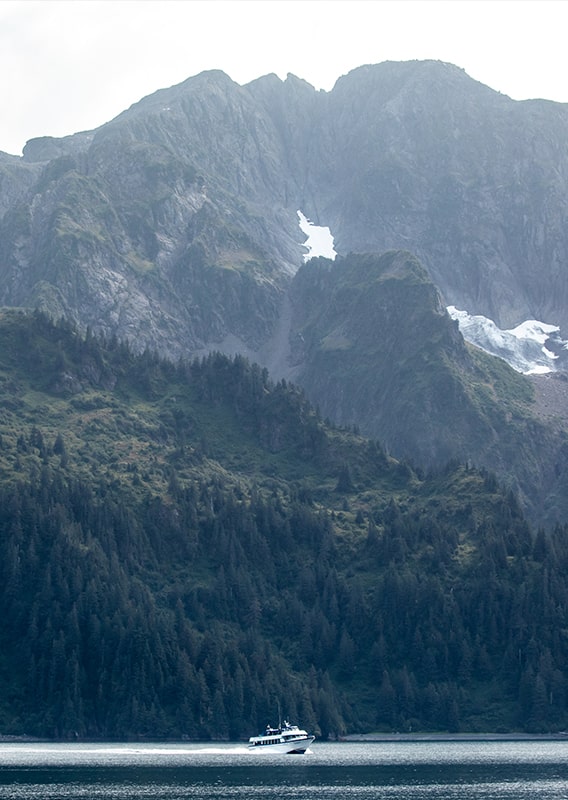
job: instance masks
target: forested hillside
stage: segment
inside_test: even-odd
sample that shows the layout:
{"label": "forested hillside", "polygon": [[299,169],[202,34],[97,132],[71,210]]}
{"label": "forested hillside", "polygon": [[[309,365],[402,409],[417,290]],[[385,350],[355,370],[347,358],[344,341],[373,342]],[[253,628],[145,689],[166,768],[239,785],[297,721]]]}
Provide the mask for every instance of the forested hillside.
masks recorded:
{"label": "forested hillside", "polygon": [[241,358],[219,356],[173,364],[147,352],[136,357],[124,343],[79,335],[70,325],[12,311],[0,314],[0,733],[25,733],[42,736],[244,738],[274,719],[278,702],[285,714],[324,737],[369,730],[561,730],[568,724],[568,643],[566,632],[568,537],[564,527],[547,534],[529,529],[513,496],[502,491],[493,477],[458,464],[426,476],[387,456],[380,444],[325,425],[295,386],[270,383],[267,372]]}

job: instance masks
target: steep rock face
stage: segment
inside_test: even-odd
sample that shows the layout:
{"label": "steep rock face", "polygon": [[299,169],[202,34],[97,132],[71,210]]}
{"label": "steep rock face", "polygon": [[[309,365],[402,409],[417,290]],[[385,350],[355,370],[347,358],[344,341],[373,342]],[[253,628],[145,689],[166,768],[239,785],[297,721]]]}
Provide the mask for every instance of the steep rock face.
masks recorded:
{"label": "steep rock face", "polygon": [[566,233],[568,162],[568,107],[542,101],[518,103],[474,81],[454,66],[433,62],[410,62],[361,68],[340,79],[329,96],[328,123],[332,127],[337,147],[321,214],[334,233],[339,251],[377,252],[404,247],[418,255],[447,302],[489,317],[506,329],[529,317],[567,325],[567,284],[568,241]]}
{"label": "steep rock face", "polygon": [[[214,347],[254,352],[272,331],[283,291],[299,260],[301,251],[295,213],[289,212],[283,226],[281,205],[272,215],[269,199],[276,181],[270,170],[270,158],[260,159],[255,139],[267,138],[262,119],[247,135],[238,127],[254,116],[248,94],[221,73],[207,74],[184,90],[175,90],[167,107],[168,98],[148,98],[95,133],[78,135],[78,140],[37,140],[27,146],[22,169],[34,167],[40,178],[27,190],[26,202],[13,202],[2,221],[1,270],[4,278],[0,301],[7,305],[37,305],[56,315],[68,316],[85,326],[130,339],[137,348],[152,347],[175,356]],[[211,147],[211,130],[227,130],[226,142]],[[38,165],[37,158],[58,156]],[[291,232],[287,240],[282,232],[287,225]],[[244,151],[234,159],[240,141]]]}
{"label": "steep rock face", "polygon": [[[114,256],[103,259],[95,246],[92,257],[84,240],[73,269],[88,272],[124,259],[158,266],[152,277],[167,297],[169,276],[185,272],[177,260],[188,253],[191,220],[205,197],[217,222],[207,232],[206,264],[236,265],[241,275],[249,272],[261,305],[266,297],[266,281],[271,282],[270,307],[303,261],[296,212],[299,207],[314,221],[331,227],[338,252],[377,252],[405,248],[419,256],[446,303],[491,318],[503,329],[531,317],[562,326],[568,325],[568,231],[564,223],[568,213],[568,106],[540,101],[518,103],[470,79],[460,68],[438,62],[387,63],[358,68],[339,80],[331,92],[320,92],[291,74],[284,83],[272,74],[241,87],[220,71],[207,72],[145,98],[97,130],[58,139],[46,137],[28,142],[22,160],[0,161],[0,207],[5,219],[0,267],[5,303],[44,301],[51,308],[54,295],[83,322],[81,312],[63,286],[44,286],[45,253],[27,240],[35,236],[38,207],[44,218],[57,214],[56,204],[69,183],[69,158],[92,189],[71,200],[85,204],[83,214],[97,219],[97,236],[114,240]],[[185,349],[210,344],[207,331],[194,331],[192,320],[179,325],[180,308],[163,308],[183,335]],[[167,351],[173,343],[166,324],[154,317],[144,341]],[[149,291],[122,266],[117,270],[128,294]],[[13,214],[30,218],[30,231],[13,222]],[[105,304],[91,316],[106,326]],[[258,269],[247,270],[247,263],[262,264],[260,285]],[[127,323],[117,333],[136,333]],[[35,249],[37,259],[23,257]],[[89,303],[100,290],[94,285]],[[212,312],[223,318],[225,307]],[[131,317],[127,302],[119,305]]]}
{"label": "steep rock face", "polygon": [[[279,132],[292,144],[294,156],[287,159],[286,168],[297,169],[298,203],[312,219],[331,228],[339,252],[383,252],[389,249],[407,248],[419,256],[446,302],[493,319],[500,327],[509,328],[530,317],[565,326],[568,322],[567,237],[564,221],[568,210],[568,106],[542,101],[517,102],[470,79],[462,69],[438,62],[387,63],[356,69],[338,81],[331,93],[291,92],[297,79],[288,79],[277,94],[274,80],[262,79],[247,87],[257,97],[261,97]],[[280,109],[284,97],[290,110],[285,116]]]}
{"label": "steep rock face", "polygon": [[[389,448],[421,463],[448,460],[456,450],[456,428],[469,423],[465,417],[459,424],[456,417],[467,405],[462,385],[454,374],[458,365],[471,372],[473,366],[463,339],[441,305],[438,293],[420,263],[409,252],[393,251],[380,256],[351,255],[332,262],[325,259],[312,260],[299,271],[292,289],[291,377],[304,387],[323,415],[344,425],[360,427],[364,433],[380,438]],[[482,437],[475,429],[477,421],[470,412],[471,431],[467,437],[471,449],[473,436]],[[453,428],[444,427],[451,408]]]}
{"label": "steep rock face", "polygon": [[113,154],[125,148],[149,144],[160,149],[171,157],[192,165],[204,180],[209,198],[219,209],[225,221],[241,227],[264,248],[266,257],[274,257],[283,271],[294,272],[298,262],[298,235],[295,212],[287,208],[287,183],[283,146],[269,116],[245,88],[238,86],[220,71],[210,71],[197,76],[176,87],[156,93],[144,99],[98,131],[89,150],[90,169],[97,172],[102,171],[114,182]]}
{"label": "steep rock face", "polygon": [[26,197],[31,187],[37,179],[40,169],[34,165],[23,165],[19,158],[0,151],[0,219],[14,206]]}

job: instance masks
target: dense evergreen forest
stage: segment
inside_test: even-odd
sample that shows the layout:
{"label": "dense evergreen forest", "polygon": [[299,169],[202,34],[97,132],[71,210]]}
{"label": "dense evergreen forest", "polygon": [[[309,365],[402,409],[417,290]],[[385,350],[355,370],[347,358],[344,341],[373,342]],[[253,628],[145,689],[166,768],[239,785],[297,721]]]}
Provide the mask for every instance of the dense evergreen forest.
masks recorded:
{"label": "dense evergreen forest", "polygon": [[530,530],[513,495],[502,490],[492,475],[458,463],[427,476],[391,458],[379,444],[325,423],[295,386],[271,382],[266,371],[240,357],[211,356],[175,365],[147,352],[136,357],[124,343],[79,335],[69,322],[52,323],[40,314],[0,313],[0,733],[60,737],[173,737],[242,739],[274,720],[278,709],[322,737],[369,731],[557,731],[568,727],[568,530]]}

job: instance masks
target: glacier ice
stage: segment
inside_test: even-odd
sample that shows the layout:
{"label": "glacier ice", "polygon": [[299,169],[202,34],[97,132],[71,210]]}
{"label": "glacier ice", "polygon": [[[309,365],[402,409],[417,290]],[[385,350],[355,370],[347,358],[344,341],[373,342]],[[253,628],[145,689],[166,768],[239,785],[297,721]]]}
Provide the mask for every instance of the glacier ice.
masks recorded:
{"label": "glacier ice", "polygon": [[458,322],[460,331],[466,340],[491,354],[502,358],[517,371],[526,374],[546,373],[556,371],[559,367],[560,355],[567,349],[567,342],[560,338],[560,330],[558,326],[536,320],[528,320],[509,330],[502,330],[489,318],[479,315],[470,315],[467,311],[458,309],[454,306],[448,306],[447,310],[450,316]]}

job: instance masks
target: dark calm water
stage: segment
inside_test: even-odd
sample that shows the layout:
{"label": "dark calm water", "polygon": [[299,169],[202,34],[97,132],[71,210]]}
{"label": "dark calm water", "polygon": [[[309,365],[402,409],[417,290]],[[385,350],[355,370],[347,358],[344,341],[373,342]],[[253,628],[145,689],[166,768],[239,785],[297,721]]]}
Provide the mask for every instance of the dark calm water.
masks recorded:
{"label": "dark calm water", "polygon": [[208,745],[0,744],[0,800],[69,800],[77,798],[100,798],[106,800],[141,800],[145,798],[219,800],[228,798],[274,800],[364,800],[404,798],[408,800],[549,800],[568,799],[568,741],[541,741],[514,742],[407,742],[314,744],[306,755],[275,756],[265,753],[249,753],[244,745],[213,746]]}

